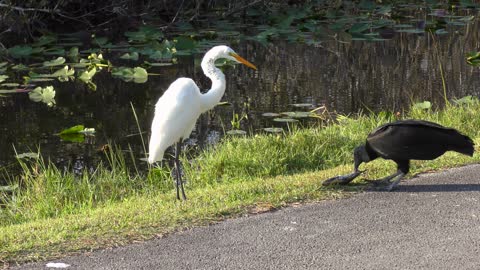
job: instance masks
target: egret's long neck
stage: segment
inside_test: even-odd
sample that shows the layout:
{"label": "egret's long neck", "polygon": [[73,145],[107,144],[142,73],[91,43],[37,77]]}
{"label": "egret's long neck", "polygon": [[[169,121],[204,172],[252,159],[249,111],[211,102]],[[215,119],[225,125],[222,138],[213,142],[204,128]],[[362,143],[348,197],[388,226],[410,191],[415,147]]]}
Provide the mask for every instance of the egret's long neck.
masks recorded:
{"label": "egret's long neck", "polygon": [[225,91],[226,85],[225,77],[221,70],[215,67],[215,62],[216,58],[207,53],[203,59],[201,65],[205,75],[210,78],[212,82],[212,86],[210,90],[206,93],[202,95],[202,113],[214,107],[221,99]]}

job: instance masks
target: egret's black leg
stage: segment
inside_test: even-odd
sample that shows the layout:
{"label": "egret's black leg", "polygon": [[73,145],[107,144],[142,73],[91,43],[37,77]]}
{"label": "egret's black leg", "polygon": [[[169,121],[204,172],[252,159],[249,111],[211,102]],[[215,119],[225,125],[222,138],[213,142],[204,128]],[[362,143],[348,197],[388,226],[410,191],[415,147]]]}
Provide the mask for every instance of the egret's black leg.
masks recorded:
{"label": "egret's black leg", "polygon": [[185,193],[181,176],[181,171],[179,158],[182,145],[182,140],[181,140],[176,144],[175,157],[175,161],[174,159],[175,164],[176,176],[176,185],[177,199],[180,200],[179,187],[180,187],[182,194],[183,199],[186,200],[186,196]]}

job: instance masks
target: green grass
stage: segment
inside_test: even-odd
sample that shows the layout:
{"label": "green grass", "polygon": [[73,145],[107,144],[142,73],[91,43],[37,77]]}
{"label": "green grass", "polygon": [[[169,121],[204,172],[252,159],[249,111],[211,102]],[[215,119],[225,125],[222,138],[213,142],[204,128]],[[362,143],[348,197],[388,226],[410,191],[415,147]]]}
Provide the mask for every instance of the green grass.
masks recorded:
{"label": "green grass", "polygon": [[[121,151],[114,149],[110,152],[108,164],[101,164],[95,172],[84,172],[82,176],[76,176],[70,172],[62,172],[48,161],[19,161],[24,171],[20,178],[11,180],[20,183],[20,188],[11,193],[0,194],[0,262],[23,262],[56,257],[81,251],[126,244],[136,240],[143,240],[193,226],[202,225],[244,214],[261,212],[298,202],[315,201],[346,196],[365,187],[361,177],[351,185],[344,187],[322,187],[323,179],[352,171],[352,149],[363,142],[369,131],[386,122],[393,120],[395,116],[389,113],[381,113],[372,116],[339,117],[339,123],[316,128],[300,129],[295,128],[283,135],[257,135],[244,138],[226,137],[221,143],[200,153],[192,163],[184,162],[186,176],[189,181],[186,187],[188,202],[175,201],[174,188],[167,168],[153,170],[145,177],[138,175],[135,170],[129,171]],[[414,110],[404,114],[402,118],[426,119],[455,128],[472,137],[478,146],[480,138],[480,103],[476,101],[462,106],[449,105],[440,111]],[[480,156],[476,153],[473,158],[455,153],[448,153],[435,161],[415,161],[412,165],[412,174],[424,171],[461,165],[480,161]],[[380,159],[362,166],[368,172],[362,177],[373,178],[387,175],[396,169],[393,162]]]}

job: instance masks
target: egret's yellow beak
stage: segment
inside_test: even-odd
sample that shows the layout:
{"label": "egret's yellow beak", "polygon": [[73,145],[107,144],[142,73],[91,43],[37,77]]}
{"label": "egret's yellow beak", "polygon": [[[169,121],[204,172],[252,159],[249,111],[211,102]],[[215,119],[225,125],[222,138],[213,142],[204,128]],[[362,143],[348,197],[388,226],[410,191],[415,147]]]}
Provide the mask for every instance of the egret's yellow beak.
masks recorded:
{"label": "egret's yellow beak", "polygon": [[235,53],[231,53],[229,54],[233,57],[239,62],[253,69],[257,70],[257,67],[248,61],[237,54]]}

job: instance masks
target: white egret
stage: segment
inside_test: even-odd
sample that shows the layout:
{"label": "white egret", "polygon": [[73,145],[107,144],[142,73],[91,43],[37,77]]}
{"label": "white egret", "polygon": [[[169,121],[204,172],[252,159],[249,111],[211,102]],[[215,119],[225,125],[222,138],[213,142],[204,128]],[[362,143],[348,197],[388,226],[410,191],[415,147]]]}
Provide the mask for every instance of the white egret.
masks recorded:
{"label": "white egret", "polygon": [[148,162],[152,164],[163,159],[165,150],[170,146],[176,143],[175,156],[175,170],[177,199],[180,199],[179,188],[180,187],[183,199],[186,199],[181,176],[179,157],[183,140],[187,139],[194,128],[196,122],[200,115],[212,108],[218,103],[224,94],[226,86],[225,77],[221,70],[215,67],[215,61],[220,58],[224,58],[241,63],[251,68],[256,69],[254,65],[238,55],[232,49],[227,46],[216,46],[209,50],[202,59],[201,66],[205,75],[212,81],[212,86],[210,90],[204,94],[201,93],[199,88],[191,78],[179,78],[173,82],[165,92],[159,99],[155,107],[155,114],[152,122]]}

